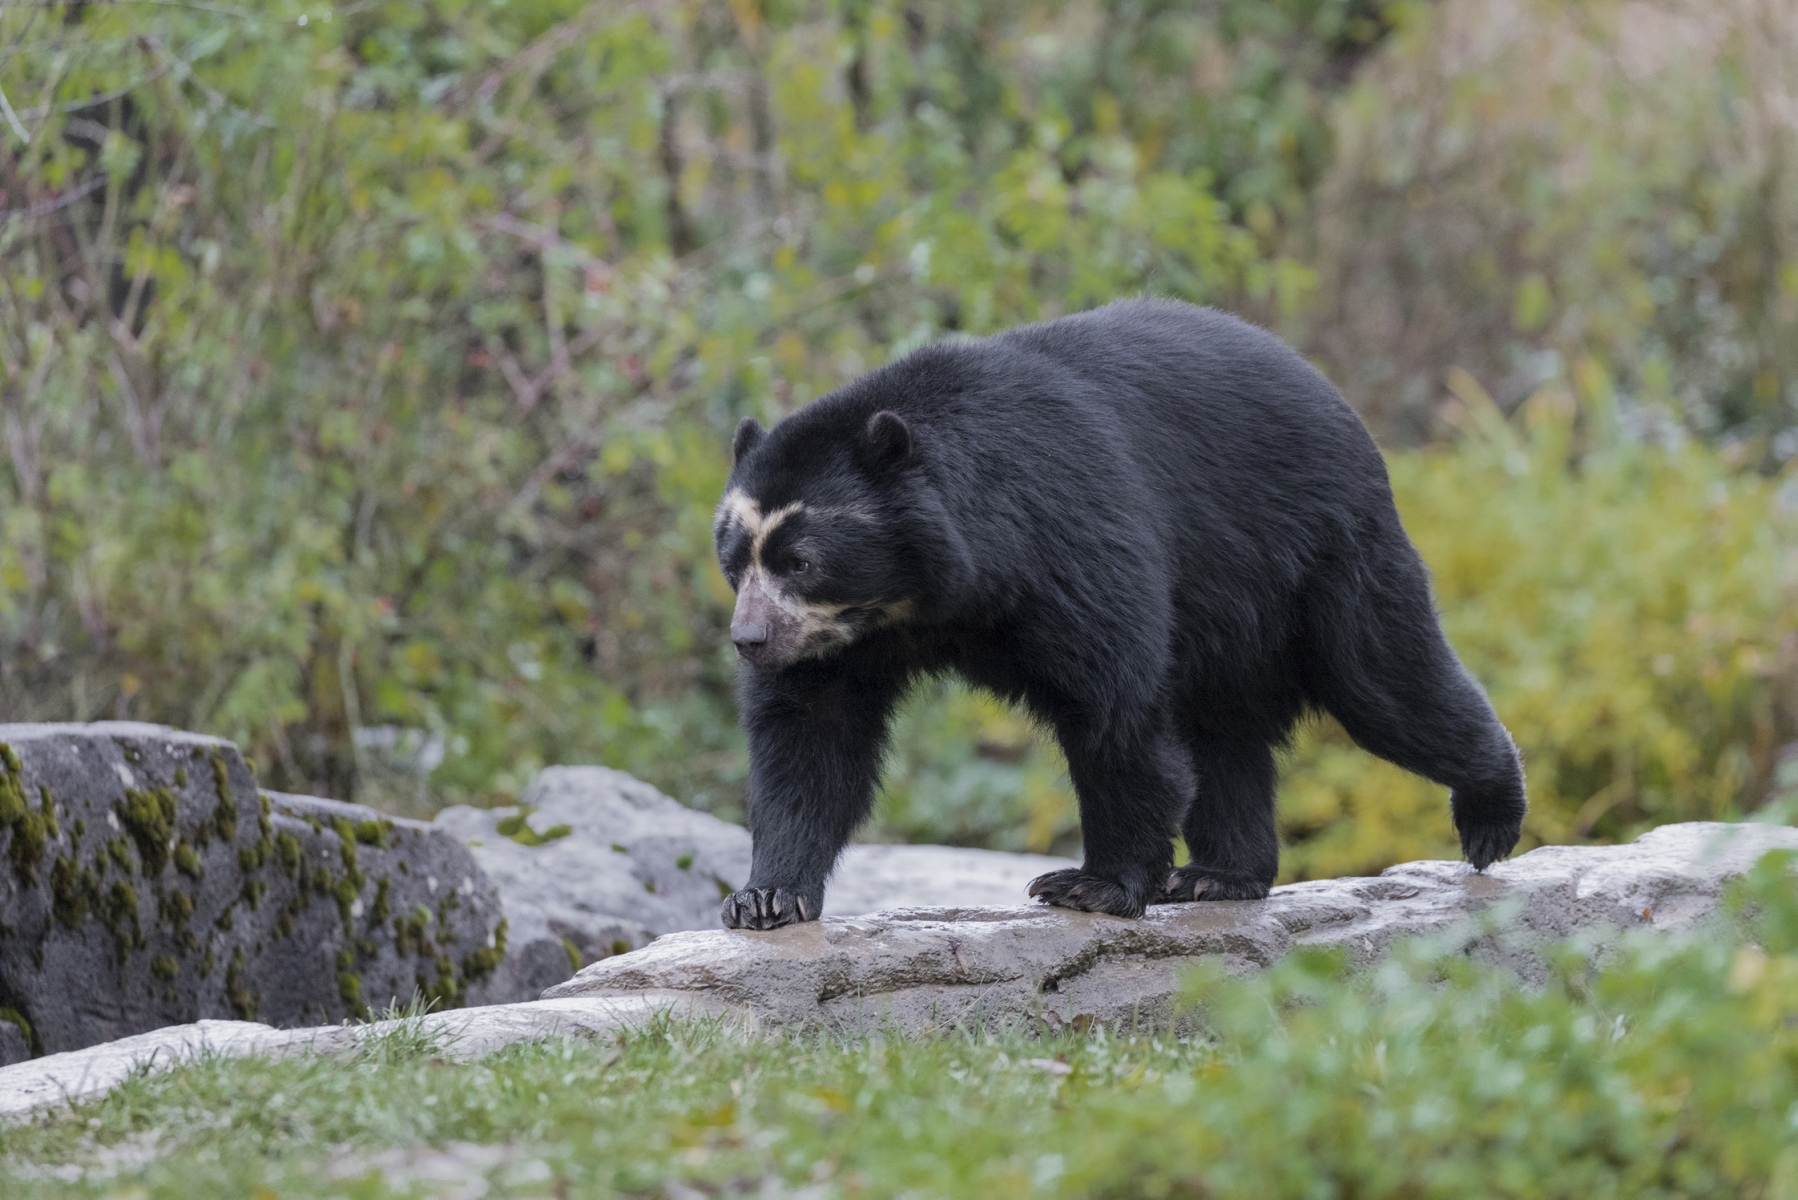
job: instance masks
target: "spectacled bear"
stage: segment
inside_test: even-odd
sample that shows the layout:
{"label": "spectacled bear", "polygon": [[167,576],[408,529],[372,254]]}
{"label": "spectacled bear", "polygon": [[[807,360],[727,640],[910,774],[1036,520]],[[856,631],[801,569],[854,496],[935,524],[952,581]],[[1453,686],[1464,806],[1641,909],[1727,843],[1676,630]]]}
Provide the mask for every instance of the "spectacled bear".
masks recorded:
{"label": "spectacled bear", "polygon": [[[1446,786],[1464,854],[1481,871],[1515,847],[1526,805],[1521,764],[1511,738],[1440,632],[1425,567],[1399,522],[1383,461],[1367,431],[1329,382],[1274,336],[1217,310],[1139,299],[993,336],[924,347],[802,408],[767,430],[749,418],[735,431],[733,469],[714,524],[718,560],[737,597],[731,626],[750,761],[751,879],[722,903],[725,926],[762,930],[819,917],[827,875],[872,804],[891,713],[919,676],[949,671],[1026,707],[1058,737],[1078,799],[1085,863],[1035,879],[1028,892],[1053,905],[1136,918],[1152,903],[1264,898],[1276,876],[1275,753],[1307,711],[1330,712],[1363,748]],[[1183,834],[1191,861],[1174,870],[1171,837]]]}

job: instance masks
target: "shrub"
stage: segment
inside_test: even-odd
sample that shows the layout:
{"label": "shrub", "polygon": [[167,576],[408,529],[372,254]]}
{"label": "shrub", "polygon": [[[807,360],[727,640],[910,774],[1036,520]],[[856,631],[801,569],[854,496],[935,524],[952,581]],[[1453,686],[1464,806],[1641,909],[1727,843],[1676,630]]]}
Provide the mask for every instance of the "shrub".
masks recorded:
{"label": "shrub", "polygon": [[[1165,138],[1194,56],[1218,38],[1205,5],[1143,14],[1056,3],[627,6],[515,0],[508,4],[276,3],[250,6],[51,3],[0,7],[0,91],[10,98],[0,150],[0,719],[139,717],[228,734],[247,745],[275,785],[364,799],[373,771],[355,731],[376,725],[425,730],[447,751],[432,780],[438,799],[508,795],[545,762],[598,759],[645,774],[698,803],[730,809],[742,772],[729,699],[728,594],[712,560],[708,528],[736,418],[784,412],[921,341],[950,332],[980,333],[1149,288],[1194,299],[1257,294],[1274,311],[1303,292],[1309,272],[1276,258],[1216,194],[1213,163],[1241,173],[1251,130],[1319,122],[1315,106],[1276,104],[1249,122],[1209,104],[1185,128],[1231,127],[1222,139]],[[1273,38],[1321,19],[1318,64],[1378,37],[1348,0],[1298,0],[1240,35],[1261,47],[1255,94],[1283,95]],[[1284,188],[1283,167],[1238,197]],[[1144,92],[1124,104],[1106,82]]]}
{"label": "shrub", "polygon": [[1798,453],[1798,343],[1789,334],[1798,315],[1798,131],[1784,107],[1798,82],[1798,28],[1784,0],[1447,0],[1390,5],[1400,28],[1333,108],[1338,154],[1314,197],[1303,258],[1320,269],[1318,303],[1307,315],[1308,341],[1355,404],[1391,438],[1412,442],[1441,433],[1446,374],[1457,367],[1483,380],[1508,413],[1546,379],[1568,379],[1584,360],[1611,373],[1634,420],[1682,422],[1705,435],[1758,440],[1754,453],[1780,462]]}

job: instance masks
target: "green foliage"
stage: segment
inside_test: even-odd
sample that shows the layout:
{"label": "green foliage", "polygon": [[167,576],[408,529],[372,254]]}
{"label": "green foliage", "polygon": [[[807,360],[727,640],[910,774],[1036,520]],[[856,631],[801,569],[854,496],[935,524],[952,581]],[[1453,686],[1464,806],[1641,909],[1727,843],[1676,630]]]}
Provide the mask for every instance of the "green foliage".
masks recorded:
{"label": "green foliage", "polygon": [[[1775,111],[1792,63],[1789,26],[1762,0],[1668,4],[1629,24],[1618,1],[1389,5],[1370,0],[1187,0],[1148,6],[1052,0],[585,5],[571,1],[279,3],[258,5],[50,4],[0,7],[0,86],[18,122],[0,125],[0,721],[131,716],[231,735],[265,765],[271,786],[408,806],[513,799],[543,764],[594,760],[637,772],[697,806],[734,816],[745,769],[730,697],[729,594],[710,557],[709,520],[739,416],[775,417],[911,347],[1148,291],[1225,304],[1295,330],[1382,431],[1406,439],[1463,427],[1450,448],[1392,456],[1400,507],[1436,573],[1451,634],[1525,747],[1534,801],[1530,840],[1624,837],[1655,821],[1745,811],[1761,801],[1794,720],[1792,527],[1772,482],[1734,471],[1788,458],[1794,274],[1790,130]],[[917,696],[899,726],[877,836],[1072,852],[1078,840],[1064,768],[1015,712],[947,684]],[[1329,874],[1454,850],[1440,791],[1357,753],[1326,725],[1300,738],[1282,800],[1289,874]],[[397,725],[445,752],[392,772],[355,730]],[[1542,392],[1510,432],[1492,422],[1478,378],[1507,410]],[[1722,452],[1678,442],[1680,427],[1741,439]]]}
{"label": "green foliage", "polygon": [[[0,83],[20,123],[0,140],[0,396],[8,453],[0,464],[0,719],[126,715],[226,733],[253,750],[274,786],[348,796],[372,775],[352,731],[387,723],[440,734],[448,754],[431,781],[439,799],[514,794],[541,764],[594,759],[640,771],[702,806],[729,806],[742,771],[730,706],[725,588],[710,558],[709,509],[723,484],[727,430],[742,413],[776,416],[926,338],[983,332],[1143,290],[1291,307],[1311,278],[1233,216],[1303,187],[1319,155],[1250,167],[1256,138],[1321,137],[1312,82],[1380,32],[1350,0],[1225,6],[1235,25],[1194,4],[1153,10],[1051,3],[579,6],[565,1],[297,4],[251,6],[41,4],[0,9]],[[1256,62],[1238,107],[1192,93],[1189,73],[1233,48]],[[1286,69],[1270,47],[1315,28],[1322,41]]]}
{"label": "green foliage", "polygon": [[1523,0],[1446,0],[1392,5],[1400,32],[1357,78],[1333,117],[1340,152],[1315,196],[1315,221],[1306,235],[1323,278],[1306,339],[1356,405],[1391,435],[1413,441],[1439,430],[1446,372],[1458,367],[1483,380],[1508,412],[1544,380],[1598,370],[1616,379],[1628,418],[1648,427],[1672,423],[1752,442],[1750,457],[1785,462],[1798,450],[1798,141],[1798,130],[1782,107],[1798,80],[1798,26],[1783,0]]}
{"label": "green foliage", "polygon": [[1550,950],[1548,977],[1536,988],[1462,953],[1469,930],[1396,947],[1388,962],[1351,975],[1336,954],[1301,953],[1261,975],[1236,980],[1203,968],[1190,986],[1209,1036],[1186,1040],[1116,1030],[1033,1039],[1018,1031],[837,1039],[738,1038],[719,1026],[653,1022],[613,1043],[570,1040],[512,1049],[459,1067],[410,1019],[353,1057],[215,1060],[131,1079],[109,1097],[37,1123],[0,1128],[0,1172],[18,1199],[134,1194],[167,1199],[274,1193],[286,1198],[415,1196],[420,1183],[484,1195],[596,1197],[682,1191],[887,1196],[1179,1196],[1283,1200],[1329,1195],[1433,1197],[1788,1197],[1798,1178],[1791,1128],[1798,1109],[1798,894],[1789,856],[1771,856],[1735,895],[1743,924],[1676,934],[1642,931],[1596,960],[1577,944]]}

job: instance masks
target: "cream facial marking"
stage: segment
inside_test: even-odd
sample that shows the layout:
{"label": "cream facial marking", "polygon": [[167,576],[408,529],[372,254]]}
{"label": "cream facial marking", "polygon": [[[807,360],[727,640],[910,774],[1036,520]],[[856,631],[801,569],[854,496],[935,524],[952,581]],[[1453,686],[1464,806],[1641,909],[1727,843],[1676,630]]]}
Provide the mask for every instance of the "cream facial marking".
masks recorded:
{"label": "cream facial marking", "polygon": [[739,489],[733,489],[721,500],[716,527],[720,533],[730,520],[735,520],[751,538],[751,563],[759,565],[762,550],[768,537],[779,524],[790,516],[805,511],[803,503],[795,501],[764,515],[758,501],[743,495]]}

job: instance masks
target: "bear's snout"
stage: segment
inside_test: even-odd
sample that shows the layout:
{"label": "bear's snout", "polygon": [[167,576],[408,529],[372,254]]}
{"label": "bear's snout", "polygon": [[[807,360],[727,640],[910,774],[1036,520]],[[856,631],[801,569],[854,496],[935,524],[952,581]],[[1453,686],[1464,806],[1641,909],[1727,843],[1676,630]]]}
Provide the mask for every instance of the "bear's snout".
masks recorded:
{"label": "bear's snout", "polygon": [[759,667],[773,667],[794,656],[798,649],[795,622],[782,611],[780,600],[761,570],[752,570],[741,586],[731,624],[731,637],[738,654],[744,661]]}

